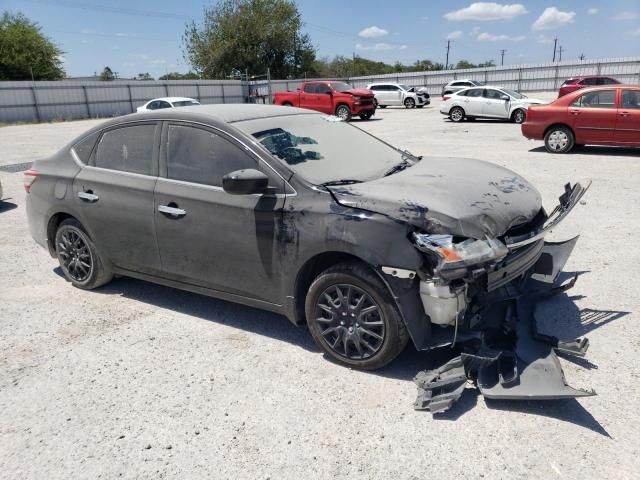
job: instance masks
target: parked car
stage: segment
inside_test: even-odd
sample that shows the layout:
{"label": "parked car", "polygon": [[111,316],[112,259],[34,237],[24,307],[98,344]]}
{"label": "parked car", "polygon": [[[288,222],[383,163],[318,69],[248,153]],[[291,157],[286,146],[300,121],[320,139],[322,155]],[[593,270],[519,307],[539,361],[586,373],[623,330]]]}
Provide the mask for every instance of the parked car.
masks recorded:
{"label": "parked car", "polygon": [[369,84],[366,88],[374,93],[376,105],[380,108],[385,108],[388,106],[403,106],[406,108],[422,108],[430,103],[429,95],[424,92],[419,93],[414,89],[402,84],[388,82],[386,83],[375,83]]}
{"label": "parked car", "polygon": [[442,96],[449,95],[461,90],[472,87],[484,86],[484,83],[475,80],[469,79],[462,79],[460,80],[454,80],[450,82],[443,86],[442,91]]}
{"label": "parked car", "polygon": [[515,91],[499,87],[487,86],[464,89],[452,94],[442,102],[440,112],[448,117],[454,122],[459,122],[465,119],[486,118],[492,118],[510,120],[516,123],[524,122],[527,110],[531,105],[547,103],[545,101],[528,97]]}
{"label": "parked car", "polygon": [[[576,184],[561,196],[561,206],[547,216],[537,190],[521,176],[497,165],[468,159],[423,158],[398,149],[349,124],[309,110],[268,105],[243,104],[188,107],[115,118],[89,130],[48,159],[35,161],[24,177],[28,222],[33,239],[57,259],[64,277],[76,287],[90,291],[107,283],[116,275],[134,277],[283,314],[296,325],[306,323],[317,345],[338,363],[362,369],[378,369],[393,360],[410,340],[420,350],[467,341],[466,355],[479,354],[467,366],[482,391],[493,398],[526,398],[586,395],[567,386],[551,345],[530,337],[534,327],[530,302],[544,289],[569,287],[555,280],[576,241],[545,243],[544,237],[579,201],[586,189]],[[457,397],[450,392],[441,398],[446,386],[460,381],[460,369],[447,369],[456,376],[422,387],[435,389],[421,408],[444,409]],[[515,359],[514,352],[524,339],[537,345],[536,354]],[[556,341],[554,348],[570,348]]]}
{"label": "parked car", "polygon": [[553,153],[567,153],[575,146],[589,144],[640,147],[640,86],[610,85],[605,87],[582,89],[559,98],[549,105],[532,107],[529,110],[526,122],[521,127],[523,135],[529,139],[544,140],[546,151]]}
{"label": "parked car", "polygon": [[309,109],[328,114],[335,115],[345,121],[351,120],[355,115],[364,120],[369,120],[375,113],[375,106],[373,93],[365,89],[357,89],[344,82],[314,81],[303,83],[297,92],[275,92],[273,104],[287,106],[292,106]]}
{"label": "parked car", "polygon": [[561,97],[577,90],[588,87],[610,85],[620,84],[621,82],[611,77],[603,76],[583,76],[579,77],[573,77],[566,80],[563,83],[560,87],[558,97]]}
{"label": "parked car", "polygon": [[189,106],[200,105],[198,101],[194,99],[185,97],[164,97],[162,98],[152,99],[143,105],[137,108],[137,112],[151,111],[168,108],[172,108]]}

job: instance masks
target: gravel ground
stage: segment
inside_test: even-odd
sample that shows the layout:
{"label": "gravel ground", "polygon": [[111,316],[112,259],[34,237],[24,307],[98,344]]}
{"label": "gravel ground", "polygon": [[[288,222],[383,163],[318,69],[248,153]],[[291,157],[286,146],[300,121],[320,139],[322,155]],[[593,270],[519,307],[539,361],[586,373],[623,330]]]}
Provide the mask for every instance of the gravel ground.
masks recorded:
{"label": "gravel ground", "polygon": [[[640,302],[637,279],[640,251],[636,237],[640,232],[640,150],[587,147],[565,157],[546,154],[540,142],[525,141],[516,125],[486,121],[451,124],[439,114],[437,104],[424,110],[380,109],[374,120],[356,124],[394,144],[428,156],[460,156],[487,160],[518,171],[539,187],[547,207],[553,206],[567,181],[590,177],[594,182],[584,201],[553,234],[557,240],[582,233],[567,269],[584,272],[569,297],[558,297],[545,306],[544,329],[566,337],[588,334],[592,344],[586,360],[563,363],[570,385],[596,389],[598,396],[575,401],[529,402],[486,401],[470,387],[452,410],[438,417],[411,409],[416,390],[411,380],[417,371],[443,362],[449,351],[429,355],[408,349],[393,365],[375,374],[352,371],[325,360],[306,332],[278,315],[134,280],[120,279],[93,293],[75,289],[61,278],[54,260],[31,240],[27,229],[21,174],[0,172],[7,202],[0,204],[0,397],[0,478],[245,478],[249,479],[348,478],[564,478],[638,478],[640,470],[639,421]],[[0,127],[0,165],[19,163],[51,153],[96,121]]]}

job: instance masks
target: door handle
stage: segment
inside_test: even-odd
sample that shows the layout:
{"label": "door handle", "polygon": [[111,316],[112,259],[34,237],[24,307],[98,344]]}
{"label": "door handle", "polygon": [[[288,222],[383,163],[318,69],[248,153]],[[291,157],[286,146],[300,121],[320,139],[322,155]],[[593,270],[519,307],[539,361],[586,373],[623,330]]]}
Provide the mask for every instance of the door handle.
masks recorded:
{"label": "door handle", "polygon": [[620,116],[625,117],[629,116],[630,114],[629,112],[625,111],[621,112],[620,111]]}
{"label": "door handle", "polygon": [[78,192],[77,196],[82,200],[92,203],[98,202],[99,198],[100,197],[94,194],[93,194],[92,190],[85,190],[87,191],[82,191]]}
{"label": "door handle", "polygon": [[159,212],[173,217],[180,217],[185,216],[187,212],[183,209],[177,208],[177,204],[172,202],[168,205],[161,205],[157,208]]}
{"label": "door handle", "polygon": [[578,110],[570,110],[570,113],[573,115],[579,115],[580,113],[580,111]]}

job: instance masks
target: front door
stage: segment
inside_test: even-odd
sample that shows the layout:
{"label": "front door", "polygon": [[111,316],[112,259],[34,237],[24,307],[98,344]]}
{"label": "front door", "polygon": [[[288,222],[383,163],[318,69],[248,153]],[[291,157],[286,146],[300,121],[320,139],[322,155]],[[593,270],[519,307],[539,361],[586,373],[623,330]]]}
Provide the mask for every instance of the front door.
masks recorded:
{"label": "front door", "polygon": [[333,90],[326,84],[319,83],[321,84],[316,84],[317,100],[317,104],[315,110],[325,113],[333,115],[335,112],[334,107],[333,94]]}
{"label": "front door", "polygon": [[152,274],[160,272],[160,260],[155,238],[154,219],[154,190],[157,179],[157,163],[160,134],[160,124],[155,122],[141,122],[111,128],[102,133],[87,166],[81,169],[73,183],[74,200],[81,215],[81,220],[101,254],[117,267]]}
{"label": "front door", "polygon": [[618,110],[618,114],[615,133],[615,142],[621,144],[640,145],[640,90],[625,90],[622,90],[622,96],[620,106]]}
{"label": "front door", "polygon": [[467,116],[481,116],[482,114],[484,102],[483,92],[483,88],[474,88],[463,92],[465,95],[460,95],[462,108],[464,109]]}
{"label": "front door", "polygon": [[155,195],[155,216],[157,236],[164,277],[229,293],[272,302],[280,298],[279,281],[280,274],[277,256],[278,221],[281,217],[285,196],[281,194],[259,195],[230,195],[222,189],[222,177],[233,171],[252,168],[259,169],[270,176],[275,191],[282,191],[284,181],[245,147],[221,131],[186,123],[170,122],[164,126],[161,153],[161,176],[158,180]]}
{"label": "front door", "polygon": [[483,98],[483,111],[482,115],[486,117],[497,118],[509,118],[509,113],[510,101],[502,98],[506,94],[499,90],[493,89],[484,89]]}
{"label": "front door", "polygon": [[586,93],[577,98],[569,107],[569,115],[576,137],[575,141],[577,144],[602,143],[610,143],[614,141],[614,135],[618,112],[616,105],[616,89],[611,89]]}

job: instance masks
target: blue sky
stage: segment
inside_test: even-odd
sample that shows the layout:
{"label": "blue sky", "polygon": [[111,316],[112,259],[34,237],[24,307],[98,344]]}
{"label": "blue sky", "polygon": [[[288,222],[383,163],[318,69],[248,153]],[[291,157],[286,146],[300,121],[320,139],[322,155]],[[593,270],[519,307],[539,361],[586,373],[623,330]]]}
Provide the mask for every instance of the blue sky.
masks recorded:
{"label": "blue sky", "polygon": [[[563,59],[576,58],[583,54],[588,58],[640,55],[640,0],[553,0],[549,1],[521,0],[513,3],[460,1],[352,0],[298,0],[306,32],[310,34],[320,57],[357,54],[363,57],[390,62],[399,61],[407,63],[426,58],[444,63],[447,38],[452,40],[450,63],[463,59],[477,62],[492,59],[499,63],[501,49],[506,49],[505,64],[527,63],[550,61],[553,51],[553,39],[556,35],[563,48]],[[20,11],[41,25],[44,32],[64,50],[64,65],[69,76],[90,75],[108,65],[122,77],[133,76],[140,72],[148,72],[155,77],[170,71],[186,72],[189,68],[182,57],[181,36],[189,19],[201,19],[203,6],[216,2],[200,0],[184,0],[180,2],[164,0],[0,0],[0,10]]]}

